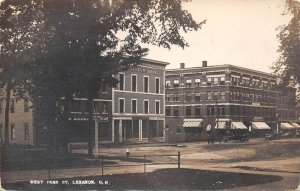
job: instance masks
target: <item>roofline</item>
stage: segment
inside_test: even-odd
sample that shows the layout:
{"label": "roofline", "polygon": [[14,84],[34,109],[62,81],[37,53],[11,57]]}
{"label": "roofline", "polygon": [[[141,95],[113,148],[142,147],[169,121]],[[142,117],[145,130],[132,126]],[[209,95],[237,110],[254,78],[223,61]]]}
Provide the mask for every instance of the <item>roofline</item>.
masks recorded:
{"label": "roofline", "polygon": [[151,62],[152,63],[164,65],[166,66],[170,64],[169,62],[160,61],[152,59],[145,58],[141,58],[142,61]]}
{"label": "roofline", "polygon": [[178,71],[182,70],[185,71],[183,70],[199,69],[204,69],[208,68],[208,69],[224,67],[240,69],[249,71],[262,74],[265,75],[267,75],[271,77],[276,77],[276,75],[269,73],[260,71],[247,68],[233,65],[227,64],[223,64],[225,65],[216,65],[204,67],[194,67],[184,68],[180,69],[182,68],[170,69],[166,69],[166,72]]}

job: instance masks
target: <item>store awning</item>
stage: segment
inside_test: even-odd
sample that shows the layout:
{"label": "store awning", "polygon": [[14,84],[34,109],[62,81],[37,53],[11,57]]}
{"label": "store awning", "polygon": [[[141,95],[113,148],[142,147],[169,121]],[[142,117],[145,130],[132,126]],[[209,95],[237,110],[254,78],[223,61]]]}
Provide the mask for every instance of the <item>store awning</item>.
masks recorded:
{"label": "store awning", "polygon": [[252,128],[255,129],[272,129],[264,122],[252,122]]}
{"label": "store awning", "polygon": [[249,129],[241,122],[232,122],[231,125],[231,129]]}
{"label": "store awning", "polygon": [[281,129],[294,129],[294,125],[293,127],[290,123],[281,123]]}
{"label": "store awning", "polygon": [[201,119],[184,119],[183,127],[185,128],[188,127],[200,127],[201,126],[201,122],[204,120]]}
{"label": "store awning", "polygon": [[226,121],[218,121],[216,125],[215,124],[215,129],[226,129]]}
{"label": "store awning", "polygon": [[293,127],[294,125],[294,128],[299,129],[300,129],[300,125],[296,123],[291,123]]}

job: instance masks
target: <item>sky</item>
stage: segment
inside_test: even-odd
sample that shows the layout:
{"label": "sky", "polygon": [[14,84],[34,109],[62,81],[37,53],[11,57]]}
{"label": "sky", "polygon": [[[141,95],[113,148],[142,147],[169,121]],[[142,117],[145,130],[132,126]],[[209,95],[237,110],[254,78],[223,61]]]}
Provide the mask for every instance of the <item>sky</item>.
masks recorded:
{"label": "sky", "polygon": [[275,30],[281,25],[288,23],[290,18],[282,15],[285,7],[285,0],[192,0],[192,2],[184,3],[183,7],[191,13],[194,19],[198,22],[207,19],[206,24],[202,26],[201,30],[194,32],[183,34],[190,46],[184,49],[172,45],[171,50],[150,46],[150,52],[146,58],[168,62],[171,62],[167,69],[179,67],[179,63],[184,62],[186,67],[194,67],[201,66],[203,60],[207,60],[209,66],[216,65],[229,64],[267,72],[272,72],[270,66],[275,62],[278,57],[277,51],[279,42],[276,36],[279,32]]}

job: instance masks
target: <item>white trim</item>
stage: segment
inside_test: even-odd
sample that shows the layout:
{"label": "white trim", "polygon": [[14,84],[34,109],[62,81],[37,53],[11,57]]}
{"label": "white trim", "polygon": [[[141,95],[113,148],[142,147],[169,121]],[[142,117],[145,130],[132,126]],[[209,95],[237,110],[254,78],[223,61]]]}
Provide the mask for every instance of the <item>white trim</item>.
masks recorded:
{"label": "white trim", "polygon": [[[161,82],[160,77],[155,77],[155,93],[158,94],[162,93],[161,92],[160,90],[161,86],[160,84]],[[159,80],[158,85],[159,85],[158,89],[158,93],[156,91],[156,82],[157,78]]]}
{"label": "white trim", "polygon": [[207,74],[206,77],[215,78],[221,77],[225,77],[225,74],[213,75],[211,75]]}
{"label": "white trim", "polygon": [[[131,92],[135,92],[139,91],[136,89],[138,89],[137,84],[137,79],[138,81],[137,76],[139,75],[135,74],[131,74],[131,82],[130,80],[131,84],[130,82],[131,90],[130,88]],[[136,81],[135,86],[136,90],[134,91],[133,90],[133,86],[132,88],[133,81],[132,83],[133,79],[133,75],[134,76],[136,77]]]}
{"label": "white trim", "polygon": [[[125,102],[125,98],[118,98],[118,113],[122,114],[126,113],[126,111],[125,108],[126,110],[125,104],[126,106]],[[120,112],[120,100],[123,100],[124,102],[123,113]]]}
{"label": "white trim", "polygon": [[152,116],[163,117],[161,118],[166,117],[162,114],[152,114],[138,113],[134,114],[130,113],[113,113],[113,117],[115,120],[115,117],[121,117],[119,116],[123,117],[121,116],[128,117],[134,117],[138,116],[145,117],[150,117]]}
{"label": "white trim", "polygon": [[231,75],[231,77],[236,78],[240,78],[240,76],[235,75]]}
{"label": "white trim", "polygon": [[[137,99],[131,99],[131,113],[136,114],[137,113],[139,112],[137,110],[138,106],[137,108],[138,103]],[[133,110],[133,106],[132,101],[135,100],[136,102],[136,109],[135,107],[136,112],[134,113],[133,112],[132,108]]]}
{"label": "white trim", "polygon": [[249,80],[251,79],[248,77],[242,77],[242,79]]}
{"label": "white trim", "polygon": [[125,86],[126,83],[125,82],[126,77],[125,79],[125,73],[119,72],[118,74],[118,78],[120,82],[120,74],[123,74],[124,75],[123,84],[123,90],[120,89],[120,83],[118,89],[118,90],[123,91],[124,91],[126,87]]}
{"label": "white trim", "polygon": [[[161,108],[160,100],[155,100],[155,114],[160,114],[161,112],[160,106]],[[158,107],[159,111],[158,113],[156,113],[156,105],[157,101],[159,104],[159,109]]]}
{"label": "white trim", "polygon": [[115,90],[113,91],[118,92],[122,93],[120,92],[125,93],[140,94],[151,95],[164,96],[164,94],[163,93],[159,94],[153,93],[139,92],[126,91]]}
{"label": "white trim", "polygon": [[[149,93],[149,76],[144,75],[143,78],[143,92],[146,93]],[[147,92],[145,90],[145,78],[148,78],[148,83],[147,86],[148,84],[147,91]]]}
{"label": "white trim", "polygon": [[[143,102],[143,114],[148,114],[151,112],[149,112],[150,108],[149,110],[150,103],[149,99],[144,99]],[[149,102],[148,103],[148,109],[147,113],[145,111],[145,101]]]}

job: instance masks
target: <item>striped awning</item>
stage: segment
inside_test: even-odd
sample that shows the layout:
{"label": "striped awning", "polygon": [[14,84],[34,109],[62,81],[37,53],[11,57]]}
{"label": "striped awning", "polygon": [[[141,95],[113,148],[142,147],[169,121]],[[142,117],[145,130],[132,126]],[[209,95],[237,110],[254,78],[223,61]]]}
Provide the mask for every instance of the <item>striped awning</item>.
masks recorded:
{"label": "striped awning", "polygon": [[231,125],[231,129],[249,129],[241,122],[232,122]]}
{"label": "striped awning", "polygon": [[272,129],[264,122],[252,122],[252,128],[255,129]]}
{"label": "striped awning", "polygon": [[184,119],[183,127],[185,128],[188,127],[200,127],[201,126],[201,122],[204,120],[201,119]]}
{"label": "striped awning", "polygon": [[215,126],[215,129],[226,129],[226,121],[218,121]]}
{"label": "striped awning", "polygon": [[281,129],[294,129],[294,125],[293,127],[290,123],[285,122],[287,123],[281,123]]}
{"label": "striped awning", "polygon": [[293,127],[294,125],[294,128],[299,129],[300,129],[300,125],[296,123],[291,123]]}

